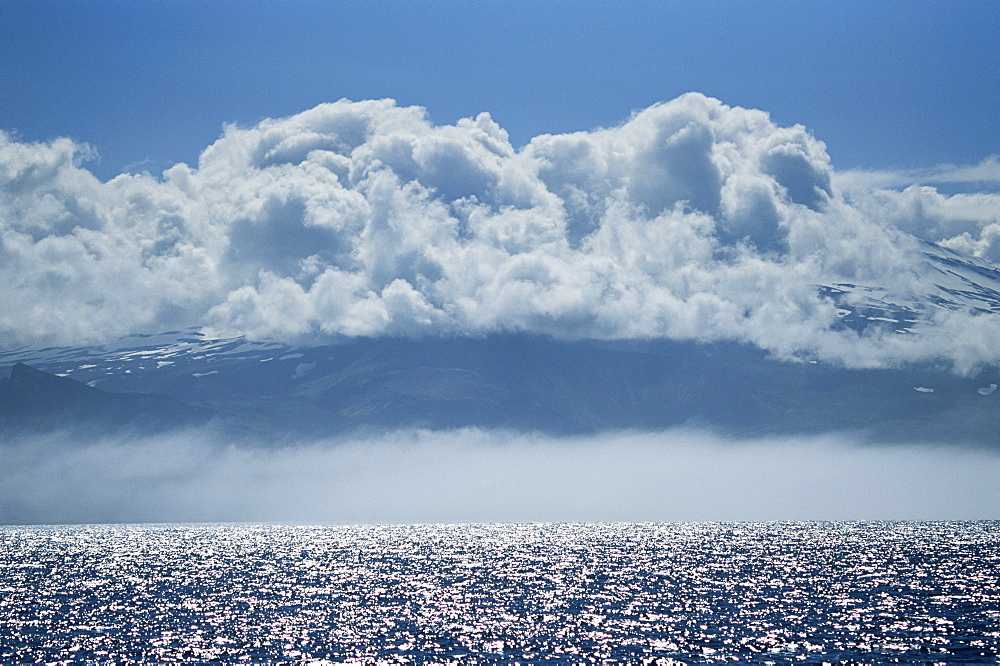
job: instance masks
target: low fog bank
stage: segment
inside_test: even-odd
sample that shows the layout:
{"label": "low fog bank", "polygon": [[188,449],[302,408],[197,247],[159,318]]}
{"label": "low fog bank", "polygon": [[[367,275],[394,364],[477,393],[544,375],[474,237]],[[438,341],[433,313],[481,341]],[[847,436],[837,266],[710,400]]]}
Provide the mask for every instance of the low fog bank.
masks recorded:
{"label": "low fog bank", "polygon": [[950,519],[1000,518],[1000,451],[950,446],[874,446],[841,434],[807,438],[736,440],[701,431],[680,429],[654,433],[618,433],[572,438],[465,429],[449,431],[414,430],[301,443],[277,448],[254,447],[221,441],[207,429],[152,438],[76,441],[65,435],[25,439],[0,446],[0,524],[135,522],[244,521],[333,524],[447,522]]}

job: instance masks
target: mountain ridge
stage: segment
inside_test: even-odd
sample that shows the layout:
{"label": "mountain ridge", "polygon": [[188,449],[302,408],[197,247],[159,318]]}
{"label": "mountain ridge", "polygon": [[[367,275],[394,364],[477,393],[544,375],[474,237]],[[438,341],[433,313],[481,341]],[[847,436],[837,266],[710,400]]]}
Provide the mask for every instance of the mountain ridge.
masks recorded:
{"label": "mountain ridge", "polygon": [[50,374],[21,363],[15,363],[11,368],[9,377],[0,379],[0,436],[28,432],[47,432],[55,430],[64,430],[93,435],[119,433],[128,431],[146,434],[202,425],[210,419],[212,413],[204,408],[188,405],[174,397],[149,393],[107,392],[65,377]]}
{"label": "mountain ridge", "polygon": [[[686,426],[705,427],[743,436],[792,436],[847,430],[877,441],[927,441],[1000,446],[1000,394],[988,388],[1000,382],[1000,368],[988,368],[965,378],[931,366],[876,370],[851,370],[820,363],[775,361],[755,347],[733,343],[703,343],[651,340],[634,342],[562,341],[543,336],[512,334],[475,338],[388,338],[356,339],[312,347],[198,338],[187,332],[172,336],[188,340],[182,350],[177,344],[136,346],[119,354],[95,354],[96,350],[48,350],[49,361],[36,357],[38,367],[76,377],[78,386],[136,404],[136,396],[158,394],[214,419],[229,436],[249,443],[332,436],[360,429],[483,427],[562,434],[583,434],[625,429],[649,430]],[[109,412],[111,430],[140,422]],[[0,389],[0,413],[11,408]]]}

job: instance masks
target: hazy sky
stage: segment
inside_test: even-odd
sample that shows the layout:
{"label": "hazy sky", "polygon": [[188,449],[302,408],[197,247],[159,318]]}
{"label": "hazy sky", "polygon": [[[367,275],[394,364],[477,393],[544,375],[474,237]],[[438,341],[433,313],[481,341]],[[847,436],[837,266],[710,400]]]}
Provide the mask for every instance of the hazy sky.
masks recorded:
{"label": "hazy sky", "polygon": [[327,101],[391,97],[403,105],[423,105],[436,125],[487,112],[507,131],[515,148],[541,133],[561,133],[619,124],[634,110],[696,90],[731,105],[767,110],[778,125],[803,124],[827,143],[835,168],[922,168],[944,163],[972,164],[997,151],[1000,134],[1000,8],[994,0],[845,2],[203,2],[174,1],[104,2],[0,1],[0,126],[31,142],[65,135],[92,145],[102,157],[89,165],[103,180],[128,169],[158,172],[180,160],[193,165],[200,151],[219,136],[223,123],[253,124],[264,118],[287,116]]}

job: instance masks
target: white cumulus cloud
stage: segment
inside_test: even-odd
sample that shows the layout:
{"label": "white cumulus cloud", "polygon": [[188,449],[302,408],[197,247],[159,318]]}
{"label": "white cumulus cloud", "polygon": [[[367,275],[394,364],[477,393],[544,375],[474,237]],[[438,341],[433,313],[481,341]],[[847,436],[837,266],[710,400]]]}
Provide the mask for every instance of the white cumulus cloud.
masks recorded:
{"label": "white cumulus cloud", "polygon": [[[896,192],[837,179],[823,144],[801,126],[779,127],[764,112],[733,107],[695,93],[639,111],[618,127],[536,138],[519,151],[487,113],[446,126],[431,125],[422,109],[387,100],[326,103],[289,118],[268,119],[250,127],[228,126],[193,166],[178,163],[158,176],[125,174],[101,183],[83,165],[92,150],[67,138],[36,145],[0,134],[0,338],[16,344],[75,343],[130,333],[200,325],[221,333],[290,340],[332,335],[482,334],[497,331],[531,331],[560,337],[730,339],[753,343],[779,356],[807,356],[865,366],[944,358],[960,369],[1000,361],[1000,318],[996,312],[928,309],[904,336],[876,327],[862,333],[839,324],[839,307],[816,286],[849,283],[878,289],[886,299],[914,299],[925,289],[921,238],[996,264],[1000,259],[996,193],[945,195],[925,185]],[[989,159],[978,170],[991,173]]]}

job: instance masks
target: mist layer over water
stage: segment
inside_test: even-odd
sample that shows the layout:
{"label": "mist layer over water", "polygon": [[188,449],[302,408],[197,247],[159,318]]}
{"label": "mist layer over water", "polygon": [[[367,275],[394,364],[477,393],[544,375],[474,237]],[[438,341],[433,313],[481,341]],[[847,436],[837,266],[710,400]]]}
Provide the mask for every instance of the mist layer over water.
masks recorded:
{"label": "mist layer over water", "polygon": [[78,441],[63,435],[0,444],[0,523],[53,523],[239,521],[336,524],[450,522],[935,519],[990,519],[1000,515],[1000,451],[959,447],[869,445],[845,436],[737,441],[694,430],[558,438],[485,430],[406,431],[267,447],[221,441],[203,430],[154,438]]}
{"label": "mist layer over water", "polygon": [[4,661],[77,661],[156,662],[361,660],[365,663],[852,663],[997,663],[1000,645],[1000,522],[970,523],[772,523],[463,525],[304,527],[230,525],[10,527],[0,529],[0,659]]}

